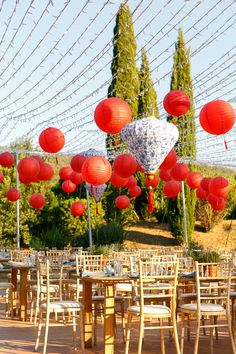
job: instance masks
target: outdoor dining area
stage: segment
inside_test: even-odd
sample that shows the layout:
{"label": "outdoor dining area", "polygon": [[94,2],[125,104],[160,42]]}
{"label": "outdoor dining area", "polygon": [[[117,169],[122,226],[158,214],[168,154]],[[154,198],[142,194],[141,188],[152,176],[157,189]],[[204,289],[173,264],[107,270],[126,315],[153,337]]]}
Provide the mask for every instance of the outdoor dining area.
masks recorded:
{"label": "outdoor dining area", "polygon": [[236,325],[236,289],[235,255],[232,251],[221,255],[221,263],[197,263],[186,252],[186,248],[174,246],[149,249],[136,249],[113,253],[110,257],[91,254],[81,248],[70,248],[63,250],[36,251],[32,250],[9,250],[3,249],[0,253],[0,292],[1,296],[0,307],[0,353],[21,353],[37,351],[43,353],[71,353],[75,351],[82,353],[169,353],[236,353],[235,345]]}

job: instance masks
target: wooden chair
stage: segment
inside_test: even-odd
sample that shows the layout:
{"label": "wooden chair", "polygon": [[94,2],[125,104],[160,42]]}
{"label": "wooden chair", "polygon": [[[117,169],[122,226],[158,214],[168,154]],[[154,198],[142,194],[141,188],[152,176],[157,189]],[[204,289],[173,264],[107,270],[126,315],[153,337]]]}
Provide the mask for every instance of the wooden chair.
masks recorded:
{"label": "wooden chair", "polygon": [[[43,354],[46,354],[47,350],[48,333],[50,320],[51,320],[50,315],[53,314],[56,316],[56,320],[59,320],[59,315],[63,316],[62,317],[62,324],[68,323],[69,320],[72,319],[73,333],[73,342],[74,350],[76,347],[76,318],[79,314],[80,322],[80,329],[81,345],[82,351],[84,348],[83,323],[83,307],[81,303],[77,301],[62,301],[60,298],[59,300],[52,298],[52,293],[50,292],[50,288],[54,281],[57,273],[59,272],[61,279],[62,270],[57,267],[52,266],[48,258],[44,261],[40,261],[38,264],[39,279],[40,295],[39,318],[38,329],[37,337],[35,347],[35,352],[38,349],[42,326],[43,320],[43,316],[45,313],[45,330],[43,350]],[[45,295],[45,287],[46,289],[46,298]],[[67,316],[68,321],[65,320]],[[61,286],[61,280],[60,283]]]}
{"label": "wooden chair", "polygon": [[13,287],[14,287],[12,283],[8,282],[0,282],[0,297],[3,297],[5,301],[5,315],[7,318],[10,314],[11,316],[12,319],[13,317],[13,299],[12,295]]}
{"label": "wooden chair", "polygon": [[[181,353],[183,353],[184,343],[184,332],[185,326],[190,328],[192,321],[196,322],[196,332],[194,350],[194,354],[198,354],[199,339],[200,329],[210,329],[210,353],[213,354],[213,330],[217,330],[221,327],[228,327],[229,335],[231,342],[233,354],[236,354],[236,350],[234,342],[231,324],[230,301],[230,285],[232,268],[230,263],[201,263],[195,262],[196,280],[196,290],[197,294],[196,301],[186,304],[180,305],[181,317]],[[216,322],[219,316],[221,320],[221,323]],[[223,319],[226,322],[222,323]],[[187,324],[185,320],[187,317]]]}
{"label": "wooden chair", "polygon": [[[178,261],[172,262],[161,262],[155,263],[151,261],[139,261],[139,278],[134,288],[136,288],[136,296],[137,304],[128,307],[127,310],[128,317],[127,322],[126,343],[125,354],[128,354],[129,350],[130,335],[133,318],[138,319],[139,325],[139,329],[138,348],[137,353],[140,354],[142,350],[142,342],[145,330],[152,330],[156,329],[160,330],[161,346],[161,350],[162,354],[165,354],[164,335],[163,330],[167,329],[173,332],[177,354],[180,354],[180,351],[178,339],[176,319],[176,292],[178,269]],[[144,320],[153,320],[148,325]]]}

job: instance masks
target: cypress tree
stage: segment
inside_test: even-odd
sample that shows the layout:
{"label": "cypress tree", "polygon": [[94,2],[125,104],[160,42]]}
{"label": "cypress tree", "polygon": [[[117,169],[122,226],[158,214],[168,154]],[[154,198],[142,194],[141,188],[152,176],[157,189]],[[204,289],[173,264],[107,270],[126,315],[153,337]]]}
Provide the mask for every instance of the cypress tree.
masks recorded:
{"label": "cypress tree", "polygon": [[[113,57],[111,66],[112,76],[112,81],[108,89],[108,97],[117,97],[126,101],[127,101],[130,106],[134,120],[138,113],[138,109],[139,79],[138,70],[136,64],[136,53],[137,47],[135,38],[132,18],[129,6],[125,4],[121,4],[116,19],[116,24],[114,28],[113,47]],[[114,136],[108,134],[106,142],[108,157],[111,161],[114,157],[114,152],[119,149],[117,146],[121,143],[119,135]]]}
{"label": "cypress tree", "polygon": [[[191,101],[191,106],[187,114],[177,118],[176,121],[178,125],[179,133],[179,139],[176,147],[177,155],[185,161],[190,159],[189,169],[194,170],[194,164],[190,161],[195,161],[196,155],[196,128],[194,118],[193,91],[191,75],[190,54],[190,50],[186,48],[182,29],[179,29],[177,42],[175,46],[174,61],[172,72],[170,90],[181,90],[188,94]],[[170,228],[174,237],[177,239],[178,243],[184,243],[184,226],[183,215],[182,196],[178,195],[175,201],[169,199],[167,205],[167,211]],[[186,209],[187,229],[188,239],[191,240],[191,235],[193,231],[195,223],[195,209],[196,199],[195,192],[191,191],[189,187],[185,185],[185,199]],[[173,121],[174,117],[169,115],[168,121]]]}

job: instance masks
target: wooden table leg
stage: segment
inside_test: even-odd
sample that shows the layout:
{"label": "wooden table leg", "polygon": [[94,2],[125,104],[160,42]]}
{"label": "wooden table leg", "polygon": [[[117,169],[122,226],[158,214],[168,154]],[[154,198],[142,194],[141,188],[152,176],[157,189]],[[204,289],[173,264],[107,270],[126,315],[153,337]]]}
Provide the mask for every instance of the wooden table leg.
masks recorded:
{"label": "wooden table leg", "polygon": [[84,314],[84,340],[85,348],[91,348],[92,346],[92,284],[91,282],[87,282],[84,279],[83,284],[83,294]]}
{"label": "wooden table leg", "polygon": [[19,317],[20,321],[26,321],[27,319],[27,283],[28,269],[26,269],[22,268],[21,270],[20,268],[20,306]]}
{"label": "wooden table leg", "polygon": [[104,300],[104,354],[113,354],[114,352],[114,344],[115,326],[115,322],[114,295],[114,284],[105,284],[104,287],[105,292],[104,290],[105,295]]}
{"label": "wooden table leg", "polygon": [[13,285],[12,298],[13,314],[15,316],[16,316],[17,304],[17,269],[12,268],[11,273],[11,281]]}

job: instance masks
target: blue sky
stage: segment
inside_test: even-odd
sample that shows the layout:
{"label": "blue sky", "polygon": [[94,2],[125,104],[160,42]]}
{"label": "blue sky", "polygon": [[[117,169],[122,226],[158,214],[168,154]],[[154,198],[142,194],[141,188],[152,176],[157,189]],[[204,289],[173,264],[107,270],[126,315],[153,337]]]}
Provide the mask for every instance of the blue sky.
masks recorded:
{"label": "blue sky", "polygon": [[[32,136],[36,149],[38,134],[47,126],[55,126],[61,129],[65,134],[67,142],[63,152],[77,153],[92,147],[104,152],[104,140],[105,134],[98,130],[93,121],[93,113],[97,103],[107,96],[107,89],[111,79],[112,41],[116,13],[121,2],[117,0],[70,1],[56,0],[52,1],[10,0],[4,2],[0,0],[0,63],[1,67],[0,86],[0,114],[1,146],[6,146],[22,135]],[[177,0],[130,0],[128,3],[132,13],[137,44],[137,65],[140,66],[140,49],[144,45],[148,53],[153,79],[158,96],[159,107],[162,119],[166,118],[161,101],[169,90],[174,48],[179,26],[183,28],[187,46],[191,48],[191,59],[196,111],[196,123],[200,108],[209,101],[219,98],[229,101],[235,106],[236,57],[235,32],[235,0],[193,0],[189,1]],[[229,149],[225,151],[222,137],[216,137],[206,134],[198,125],[198,158],[203,161],[207,159],[215,163],[233,163],[236,150],[235,127],[226,137]]]}

